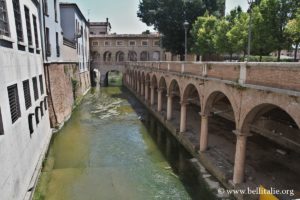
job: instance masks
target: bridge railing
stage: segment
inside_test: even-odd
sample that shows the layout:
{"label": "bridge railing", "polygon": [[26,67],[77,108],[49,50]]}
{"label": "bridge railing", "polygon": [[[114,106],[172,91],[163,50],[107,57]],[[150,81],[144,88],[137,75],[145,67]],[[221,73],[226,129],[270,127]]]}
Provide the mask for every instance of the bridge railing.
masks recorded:
{"label": "bridge railing", "polygon": [[247,84],[263,86],[276,88],[292,90],[296,91],[300,91],[300,63],[265,63],[261,62],[257,63],[235,62],[237,63],[225,62],[126,62],[125,65],[130,66],[137,68],[146,68],[152,70],[159,70],[173,72],[175,73],[188,74],[205,78],[209,78],[216,79],[226,80],[238,83],[243,85]]}

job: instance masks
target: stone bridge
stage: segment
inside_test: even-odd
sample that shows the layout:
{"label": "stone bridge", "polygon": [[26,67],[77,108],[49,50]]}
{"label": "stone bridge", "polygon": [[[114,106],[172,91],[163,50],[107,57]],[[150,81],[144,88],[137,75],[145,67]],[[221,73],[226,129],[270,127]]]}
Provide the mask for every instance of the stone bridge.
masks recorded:
{"label": "stone bridge", "polygon": [[118,71],[124,74],[125,72],[125,62],[92,62],[92,66],[91,64],[93,70],[96,69],[100,72],[100,82],[101,86],[105,86],[107,85],[108,73],[112,71]]}
{"label": "stone bridge", "polygon": [[[286,177],[299,176],[300,160],[300,130],[300,63],[215,63],[211,62],[203,63],[161,62],[132,62],[125,64],[124,84],[128,87],[154,111],[167,124],[174,126],[178,137],[185,137],[194,149],[190,150],[204,160],[210,156],[212,161],[204,161],[211,172],[215,174],[220,179],[224,184],[239,185],[244,182],[252,182],[272,187],[272,178],[284,186],[290,186],[300,191],[300,181],[296,179],[290,180]],[[219,165],[213,168],[209,165]]]}

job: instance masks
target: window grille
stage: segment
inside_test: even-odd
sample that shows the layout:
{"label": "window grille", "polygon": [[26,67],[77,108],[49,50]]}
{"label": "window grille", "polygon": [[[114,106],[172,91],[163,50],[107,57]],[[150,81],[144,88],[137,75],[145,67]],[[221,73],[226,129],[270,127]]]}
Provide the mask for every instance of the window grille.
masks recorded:
{"label": "window grille", "polygon": [[22,25],[21,10],[19,0],[13,0],[13,5],[14,13],[16,28],[17,35],[18,41],[22,42],[24,41]]}
{"label": "window grille", "polygon": [[6,1],[4,0],[0,0],[0,35],[9,36],[10,36],[9,27],[8,17],[7,12]]}
{"label": "window grille", "polygon": [[25,105],[26,109],[29,109],[30,108],[32,104],[31,99],[30,89],[29,80],[25,80],[24,82],[23,80],[23,89],[24,93]]}
{"label": "window grille", "polygon": [[34,95],[34,99],[37,100],[38,100],[39,96],[38,92],[37,79],[35,76],[34,78],[32,78],[33,83]]}
{"label": "window grille", "polygon": [[32,33],[31,28],[30,17],[29,10],[25,5],[24,8],[25,12],[26,26],[27,32],[28,44],[31,45],[33,44],[32,37]]}
{"label": "window grille", "polygon": [[19,100],[17,84],[10,86],[6,89],[8,89],[8,93],[10,109],[11,115],[12,123],[16,122],[21,116]]}
{"label": "window grille", "polygon": [[41,74],[39,77],[40,87],[41,95],[45,94],[44,93],[44,88],[43,81],[43,77]]}

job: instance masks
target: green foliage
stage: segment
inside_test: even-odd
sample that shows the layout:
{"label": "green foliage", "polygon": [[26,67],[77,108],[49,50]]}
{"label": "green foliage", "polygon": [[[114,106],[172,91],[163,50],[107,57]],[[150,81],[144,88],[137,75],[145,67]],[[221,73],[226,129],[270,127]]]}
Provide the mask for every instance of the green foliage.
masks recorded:
{"label": "green foliage", "polygon": [[[163,35],[162,42],[163,47],[167,50],[175,54],[184,54],[184,37],[185,33],[183,24],[186,19],[190,25],[189,30],[198,16],[203,16],[206,11],[212,14],[218,15],[222,15],[224,11],[225,1],[223,0],[157,0],[141,0],[139,6],[139,10],[137,14],[141,21],[145,23],[149,26],[153,25],[155,29],[159,31]],[[189,46],[194,43],[188,31]]]}
{"label": "green foliage", "polygon": [[[300,8],[294,19],[289,20],[289,21],[286,28],[285,32],[287,36],[291,42],[295,47],[295,52],[297,52],[299,44],[300,44]],[[298,60],[297,59],[297,53],[295,53],[294,57],[294,61]]]}
{"label": "green foliage", "polygon": [[193,48],[193,52],[197,54],[204,55],[210,55],[216,52],[215,38],[217,22],[217,18],[214,16],[210,15],[207,13],[202,17],[198,17],[193,26],[193,28],[191,32],[195,40],[195,44]]}

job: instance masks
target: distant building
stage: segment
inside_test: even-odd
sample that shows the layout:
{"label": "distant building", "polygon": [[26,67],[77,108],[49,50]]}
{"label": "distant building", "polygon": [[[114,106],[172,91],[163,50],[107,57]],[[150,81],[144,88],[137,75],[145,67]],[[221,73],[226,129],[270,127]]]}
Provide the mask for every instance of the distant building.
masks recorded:
{"label": "distant building", "polygon": [[51,131],[49,121],[48,107],[43,66],[42,45],[42,39],[40,35],[41,30],[39,16],[39,1],[35,0],[0,0],[0,7],[0,89],[1,93],[0,98],[0,161],[1,165],[0,178],[1,191],[0,196],[0,200],[15,200],[26,199],[30,196],[28,191],[33,187],[45,153],[51,137]]}
{"label": "distant building", "polygon": [[92,58],[94,63],[109,62],[139,61],[159,61],[164,60],[164,51],[161,46],[161,36],[158,34],[111,34],[109,35],[90,35],[90,39]]}
{"label": "distant building", "polygon": [[90,35],[103,35],[110,34],[111,29],[111,25],[108,19],[109,18],[106,18],[106,22],[90,22]]}
{"label": "distant building", "polygon": [[[290,49],[292,50],[281,50],[281,58],[288,59],[289,59],[293,60],[295,55],[295,49]],[[276,51],[274,52],[272,52],[271,55],[276,57],[278,56],[278,52]],[[300,51],[298,48],[297,55],[297,59],[300,60]]]}

